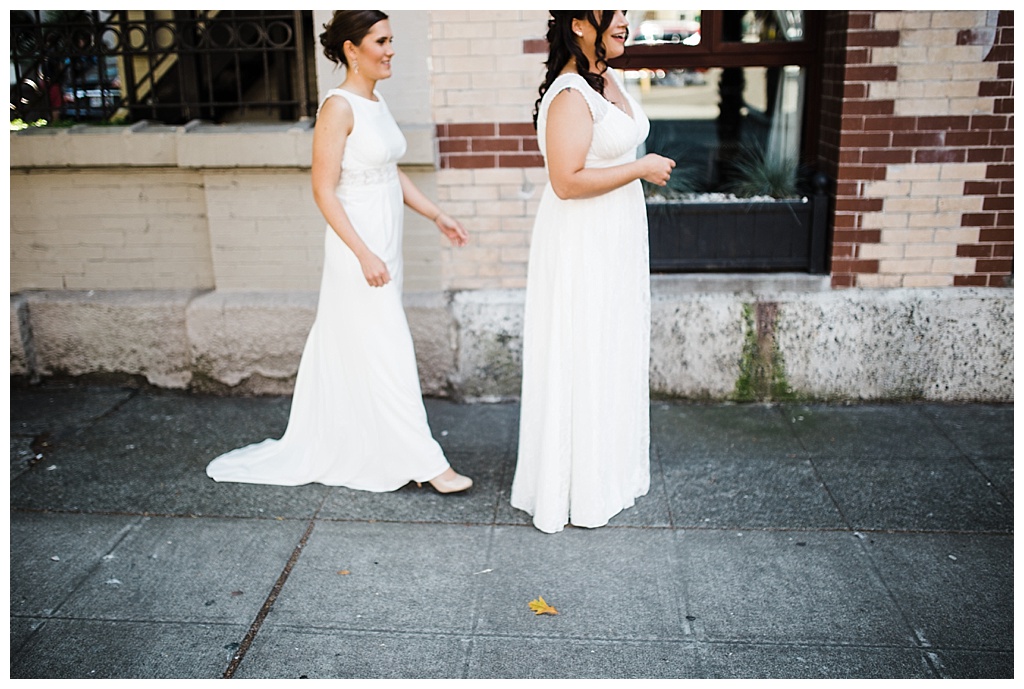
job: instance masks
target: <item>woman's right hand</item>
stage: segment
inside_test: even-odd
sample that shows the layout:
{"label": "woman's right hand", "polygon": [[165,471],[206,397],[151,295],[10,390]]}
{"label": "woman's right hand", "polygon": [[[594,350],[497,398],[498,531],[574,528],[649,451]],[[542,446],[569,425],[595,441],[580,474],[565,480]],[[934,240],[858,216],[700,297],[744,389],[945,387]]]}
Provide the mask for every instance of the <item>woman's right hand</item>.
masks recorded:
{"label": "woman's right hand", "polygon": [[675,160],[653,153],[647,153],[640,161],[642,168],[641,179],[659,186],[666,186],[675,164]]}
{"label": "woman's right hand", "polygon": [[381,259],[371,252],[369,252],[359,259],[364,276],[369,286],[374,287],[381,287],[389,283],[391,279],[389,272],[386,265]]}

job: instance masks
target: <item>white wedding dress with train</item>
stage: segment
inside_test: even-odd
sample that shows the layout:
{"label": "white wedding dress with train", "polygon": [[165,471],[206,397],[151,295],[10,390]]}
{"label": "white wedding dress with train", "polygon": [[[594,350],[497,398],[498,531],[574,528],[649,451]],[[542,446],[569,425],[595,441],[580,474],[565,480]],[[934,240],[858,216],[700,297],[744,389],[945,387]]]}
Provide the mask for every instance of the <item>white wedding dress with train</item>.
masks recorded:
{"label": "white wedding dress with train", "polygon": [[208,464],[207,474],[217,481],[283,485],[315,483],[379,492],[395,490],[411,481],[426,482],[440,475],[450,466],[427,424],[411,336],[402,303],[402,259],[403,197],[396,165],[407,144],[381,96],[372,101],[341,89],[331,89],[326,97],[343,97],[351,104],[355,125],[345,145],[340,182],[336,192],[354,228],[371,250],[386,263],[392,280],[383,287],[369,287],[354,254],[328,225],[325,234],[325,256],[317,313],[299,364],[287,429],[280,439],[270,439],[225,453]]}

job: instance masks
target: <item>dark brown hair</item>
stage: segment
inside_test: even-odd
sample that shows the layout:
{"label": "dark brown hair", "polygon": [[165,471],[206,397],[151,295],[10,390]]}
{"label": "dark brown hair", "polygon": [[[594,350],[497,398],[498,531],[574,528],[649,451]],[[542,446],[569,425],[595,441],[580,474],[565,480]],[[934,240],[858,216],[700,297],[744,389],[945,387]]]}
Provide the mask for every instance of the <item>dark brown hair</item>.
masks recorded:
{"label": "dark brown hair", "polygon": [[[602,74],[607,68],[603,39],[604,33],[611,24],[615,10],[602,10],[600,21],[593,10],[574,10],[550,11],[551,17],[548,22],[548,31],[546,36],[549,46],[548,58],[545,63],[547,70],[544,80],[539,88],[540,97],[536,101],[533,113],[533,122],[536,129],[540,104],[551,83],[557,78],[571,58],[575,58],[577,72],[599,93],[603,95],[604,81]],[[572,21],[585,19],[596,29],[595,50],[597,74],[591,71],[589,61],[576,41],[572,29]]]}
{"label": "dark brown hair", "polygon": [[358,47],[363,39],[377,22],[388,19],[388,15],[378,10],[335,10],[332,18],[324,27],[325,31],[318,36],[326,57],[333,62],[348,66],[343,50],[343,46],[346,41],[350,41]]}

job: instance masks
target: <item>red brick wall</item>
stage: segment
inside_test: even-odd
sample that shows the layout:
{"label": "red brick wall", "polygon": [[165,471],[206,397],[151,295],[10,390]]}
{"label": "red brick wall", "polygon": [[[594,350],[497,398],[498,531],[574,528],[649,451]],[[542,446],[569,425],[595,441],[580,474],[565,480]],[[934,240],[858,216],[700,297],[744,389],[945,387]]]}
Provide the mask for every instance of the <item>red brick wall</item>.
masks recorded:
{"label": "red brick wall", "polygon": [[538,149],[536,133],[531,123],[452,123],[437,125],[437,134],[440,168],[518,168],[543,167],[543,159]]}
{"label": "red brick wall", "polygon": [[[874,91],[900,96],[897,89],[883,85],[899,80],[901,66],[875,59],[875,51],[900,46],[901,30],[876,28],[878,23],[892,27],[891,15],[879,23],[883,11],[830,12],[827,23],[820,158],[821,167],[836,181],[833,240],[831,247],[832,286],[851,287],[866,283],[864,276],[879,273],[879,251],[866,252],[865,246],[883,241],[881,229],[865,226],[865,217],[881,213],[886,199],[870,196],[867,189],[887,179],[892,166],[986,163],[984,179],[963,181],[962,195],[983,195],[983,212],[962,212],[961,227],[979,229],[977,240],[956,246],[956,257],[976,258],[973,271],[950,276],[952,285],[1006,286],[1013,272],[1013,44],[1012,11],[1000,12],[998,26],[963,29],[955,32],[956,45],[992,45],[984,61],[998,63],[998,78],[979,81],[977,97],[994,98],[995,113],[971,114],[897,115],[897,101],[890,97],[876,97]],[[872,285],[900,284],[899,277],[891,274],[871,281]],[[907,24],[918,29],[919,16]],[[950,71],[960,65],[949,64]]]}
{"label": "red brick wall", "polygon": [[[902,126],[892,118],[893,100],[871,100],[867,82],[896,79],[895,66],[880,67],[870,65],[872,48],[898,45],[898,32],[874,30],[874,12],[850,11],[847,17],[844,36],[845,52],[841,65],[841,100],[839,104],[839,147],[834,153],[836,188],[832,250],[832,287],[856,286],[858,274],[878,272],[878,260],[860,258],[860,245],[881,240],[878,229],[864,229],[861,225],[863,213],[881,211],[882,200],[863,197],[864,181],[885,179],[887,163],[903,159],[908,152],[893,151],[893,130]],[[835,108],[837,103],[833,100],[830,105]]]}
{"label": "red brick wall", "polygon": [[[974,273],[954,276],[956,285],[1005,286],[1013,271],[1013,11],[1000,11],[994,42],[984,61],[998,63],[997,79],[980,82],[979,95],[996,97],[994,115],[987,117],[981,116],[971,117],[967,128],[947,135],[947,143],[960,146],[968,161],[988,163],[986,180],[965,183],[964,194],[983,196],[983,212],[963,215],[964,227],[979,227],[978,243],[958,245],[958,255],[977,259]],[[987,36],[975,30],[962,30],[957,35],[957,45],[988,44]]]}

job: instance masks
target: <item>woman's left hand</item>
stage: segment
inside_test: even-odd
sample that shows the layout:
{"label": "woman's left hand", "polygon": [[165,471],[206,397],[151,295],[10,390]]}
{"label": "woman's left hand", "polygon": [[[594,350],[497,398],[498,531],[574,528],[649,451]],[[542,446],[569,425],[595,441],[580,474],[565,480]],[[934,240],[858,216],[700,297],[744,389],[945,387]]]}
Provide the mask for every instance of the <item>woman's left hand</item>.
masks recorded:
{"label": "woman's left hand", "polygon": [[441,213],[435,219],[435,223],[443,234],[448,238],[452,245],[457,246],[465,246],[468,242],[468,233],[458,221],[445,213]]}

